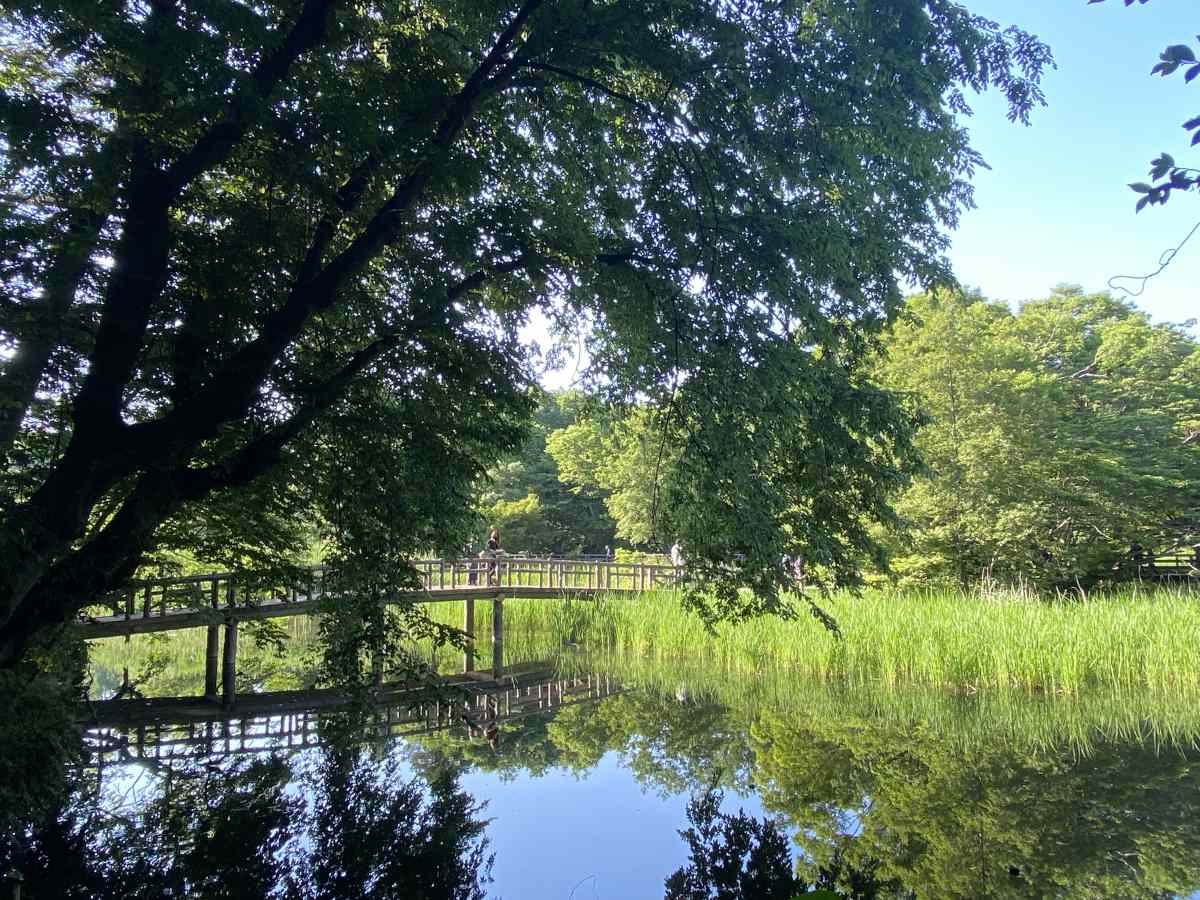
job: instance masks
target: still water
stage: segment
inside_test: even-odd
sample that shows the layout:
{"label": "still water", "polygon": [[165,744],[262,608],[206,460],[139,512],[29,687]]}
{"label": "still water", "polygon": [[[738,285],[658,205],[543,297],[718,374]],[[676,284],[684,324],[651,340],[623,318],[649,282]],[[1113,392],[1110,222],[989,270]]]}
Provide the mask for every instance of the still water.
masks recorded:
{"label": "still water", "polygon": [[[624,898],[791,897],[820,888],[826,897],[1015,897],[1144,898],[1192,897],[1200,887],[1200,712],[1191,704],[1144,697],[951,696],[791,683],[783,672],[736,678],[702,665],[591,657],[575,652],[516,664],[505,686],[460,681],[435,701],[414,707],[412,697],[385,690],[363,720],[320,708],[304,692],[277,696],[233,721],[207,721],[193,710],[154,709],[92,735],[101,765],[87,768],[73,810],[29,843],[24,897],[502,897],[510,900]],[[114,673],[98,671],[98,683],[112,684]]]}

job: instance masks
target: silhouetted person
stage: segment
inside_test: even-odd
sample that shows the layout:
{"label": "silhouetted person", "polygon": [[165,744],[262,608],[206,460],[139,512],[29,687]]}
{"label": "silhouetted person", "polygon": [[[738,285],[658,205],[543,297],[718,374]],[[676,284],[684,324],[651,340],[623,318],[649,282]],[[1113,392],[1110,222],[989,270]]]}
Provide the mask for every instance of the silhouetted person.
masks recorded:
{"label": "silhouetted person", "polygon": [[493,528],[490,532],[486,544],[486,553],[488,557],[488,584],[498,584],[498,565],[496,558],[501,549],[501,543],[499,529]]}

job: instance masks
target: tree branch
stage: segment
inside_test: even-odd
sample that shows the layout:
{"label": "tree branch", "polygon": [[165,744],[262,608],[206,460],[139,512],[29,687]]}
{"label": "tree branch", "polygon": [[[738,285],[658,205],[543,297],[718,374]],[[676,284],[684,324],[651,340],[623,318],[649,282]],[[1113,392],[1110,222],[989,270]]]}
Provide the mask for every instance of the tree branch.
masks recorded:
{"label": "tree branch", "polygon": [[389,244],[397,240],[407,212],[412,209],[475,110],[478,100],[499,82],[512,76],[516,69],[504,60],[527,21],[544,0],[527,0],[484,59],[450,103],[421,160],[348,247],[308,281],[297,281],[282,305],[268,315],[258,336],[232,355],[197,396],[147,428],[138,429],[157,443],[166,433],[188,441],[199,441],[214,433],[220,423],[241,414],[252,403],[255,393],[284,349],[299,335],[313,314],[334,304],[341,289]]}
{"label": "tree branch", "polygon": [[167,281],[170,240],[169,211],[179,192],[194,178],[223,161],[262,111],[261,103],[287,74],[298,57],[322,41],[330,12],[341,0],[305,0],[302,11],[277,52],[268,53],[252,73],[250,90],[237,93],[226,119],[211,128],[165,174],[156,166],[147,140],[134,141],[127,208],[120,241],[113,255],[116,261],[105,291],[100,324],[87,375],[73,405],[74,431],[62,457],[35,494],[10,512],[0,532],[0,554],[17,562],[0,573],[0,625],[43,613],[27,609],[31,593],[40,598],[36,603],[48,603],[45,585],[56,569],[51,561],[82,535],[92,508],[110,487],[152,460],[171,461],[187,446],[175,442],[160,448],[127,448],[120,412],[123,395],[143,347],[151,310]]}
{"label": "tree branch", "polygon": [[114,256],[116,261],[106,289],[101,321],[89,372],[75,402],[76,436],[95,441],[95,435],[119,431],[121,396],[142,350],[149,314],[166,283],[170,242],[169,211],[183,189],[197,177],[225,160],[261,113],[265,101],[291,69],[298,57],[323,41],[330,12],[340,0],[306,0],[300,14],[277,51],[265,55],[251,75],[249,88],[238,92],[230,102],[224,117],[207,131],[164,173],[155,166],[145,145],[137,155],[122,236]]}
{"label": "tree branch", "polygon": [[52,260],[44,281],[42,294],[32,311],[32,325],[21,337],[17,349],[0,374],[0,455],[11,447],[32,404],[57,342],[58,330],[73,303],[81,281],[88,268],[116,192],[115,183],[111,183],[98,209],[90,206],[68,210],[64,237],[56,251],[52,251]]}
{"label": "tree branch", "polygon": [[343,0],[305,0],[302,10],[279,48],[265,55],[251,73],[248,89],[236,93],[230,101],[222,118],[197,140],[193,147],[169,167],[162,182],[171,203],[179,192],[197,177],[225,160],[252,124],[260,119],[263,103],[286,76],[299,57],[324,41],[331,12]]}
{"label": "tree branch", "polygon": [[513,63],[519,67],[535,70],[549,72],[591,88],[605,95],[623,102],[647,114],[654,114],[653,108],[642,100],[617,90],[593,78],[552,64],[520,58],[514,58]]}

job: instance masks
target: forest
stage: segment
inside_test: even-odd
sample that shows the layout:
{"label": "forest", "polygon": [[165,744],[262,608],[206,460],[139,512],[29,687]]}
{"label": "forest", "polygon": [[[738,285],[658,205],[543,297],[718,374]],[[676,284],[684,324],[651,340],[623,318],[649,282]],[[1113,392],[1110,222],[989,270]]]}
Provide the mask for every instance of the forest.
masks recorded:
{"label": "forest", "polygon": [[[952,0],[12,0],[0,5],[0,869],[30,896],[484,897],[492,868],[530,859],[502,842],[582,835],[567,853],[534,852],[545,867],[594,849],[574,811],[647,786],[676,803],[668,828],[615,830],[608,840],[646,863],[671,900],[747,897],[1067,896],[1188,894],[1198,838],[1178,798],[1194,786],[1200,550],[1200,348],[1195,321],[1162,321],[1128,297],[1162,273],[1198,228],[1123,293],[1077,271],[1023,299],[962,283],[951,244],[988,170],[978,118],[1017,130],[1045,114],[1057,59],[1041,36]],[[1194,202],[1200,171],[1165,150],[1121,194],[1143,219]],[[537,810],[568,794],[535,781],[566,772],[592,793],[555,819],[483,812],[514,781]],[[1148,74],[1188,90],[1200,74],[1191,25]],[[581,558],[576,582],[510,578],[519,556]],[[1076,14],[1134,18],[1163,2],[1078,0]],[[431,719],[401,736],[385,691]],[[614,590],[607,559],[639,562],[637,588]],[[562,685],[595,679],[606,693],[568,708]],[[608,817],[620,825],[651,801],[630,799]],[[1200,116],[1181,129],[1200,145]]]}
{"label": "forest", "polygon": [[[1200,544],[1200,346],[1186,325],[1156,324],[1128,302],[1065,285],[1014,310],[976,294],[944,290],[909,297],[899,323],[885,336],[870,363],[871,383],[909,411],[914,431],[911,452],[896,464],[904,482],[894,490],[894,517],[871,528],[883,554],[861,556],[862,574],[868,582],[969,587],[985,579],[1048,591],[1092,588],[1152,576],[1152,561],[1190,562]],[[542,554],[603,553],[609,547],[662,553],[676,540],[671,507],[662,500],[681,488],[678,460],[686,451],[689,427],[637,403],[611,413],[578,391],[546,396],[538,409],[534,433],[517,453],[493,470],[479,506],[484,521],[501,530],[508,550]],[[814,550],[806,560],[811,579],[819,580],[827,562]],[[751,535],[726,535],[727,553],[744,552]]]}

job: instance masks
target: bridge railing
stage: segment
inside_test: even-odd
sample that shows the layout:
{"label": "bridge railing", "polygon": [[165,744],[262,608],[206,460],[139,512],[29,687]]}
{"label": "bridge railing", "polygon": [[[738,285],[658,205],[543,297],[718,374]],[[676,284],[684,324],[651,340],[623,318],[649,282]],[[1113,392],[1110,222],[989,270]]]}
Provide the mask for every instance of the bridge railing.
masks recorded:
{"label": "bridge railing", "polygon": [[[500,555],[493,557],[413,560],[420,581],[420,589],[433,601],[438,593],[478,589],[536,589],[540,592],[644,592],[677,585],[683,573],[673,566],[592,559],[545,559]],[[316,566],[301,570],[297,578],[281,584],[249,573],[221,572],[140,580],[84,609],[80,616],[85,619],[111,616],[124,619],[149,618],[187,611],[226,609],[272,603],[292,603],[319,599],[335,589],[328,567]]]}
{"label": "bridge railing", "polygon": [[296,601],[319,598],[325,594],[327,566],[314,566],[302,569],[298,579],[284,583],[272,583],[247,573],[221,572],[137,580],[132,582],[125,588],[85,608],[80,617],[113,616],[123,618],[149,618],[174,612],[226,608],[258,604],[268,601]]}
{"label": "bridge railing", "polygon": [[414,562],[425,588],[432,593],[442,590],[454,590],[474,587],[533,588],[552,590],[617,591],[627,592],[652,590],[675,585],[681,574],[673,566],[591,559],[532,558],[501,555],[494,557],[478,557],[453,560],[422,560]]}

